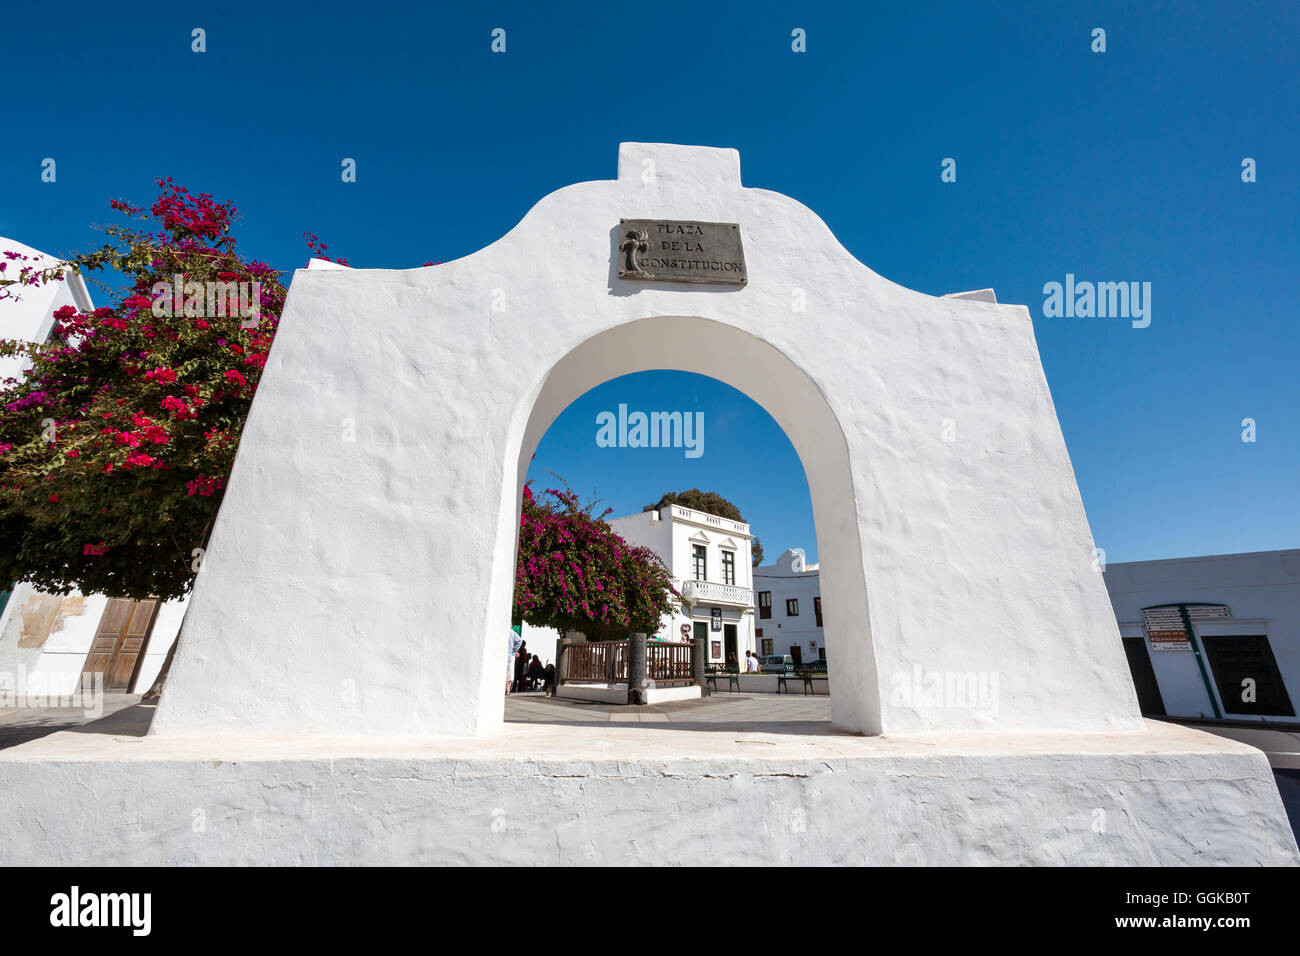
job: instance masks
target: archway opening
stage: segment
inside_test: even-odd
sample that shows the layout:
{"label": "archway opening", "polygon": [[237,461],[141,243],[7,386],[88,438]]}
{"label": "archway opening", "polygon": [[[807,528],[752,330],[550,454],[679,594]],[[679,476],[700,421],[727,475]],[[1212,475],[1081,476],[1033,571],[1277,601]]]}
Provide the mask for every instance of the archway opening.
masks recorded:
{"label": "archway opening", "polygon": [[[505,491],[515,503],[512,530],[518,531],[522,490],[532,471],[556,471],[578,491],[592,494],[587,469],[568,475],[551,464],[566,457],[549,451],[540,465],[533,461],[543,437],[566,409],[591,418],[586,440],[598,451],[595,403],[613,418],[615,441],[625,440],[624,426],[634,412],[705,412],[704,458],[708,456],[709,410],[648,397],[649,404],[663,407],[627,408],[619,420],[618,379],[656,370],[703,376],[738,392],[761,408],[788,441],[804,474],[812,519],[800,542],[783,540],[794,525],[776,522],[766,534],[762,527],[705,527],[699,515],[669,513],[670,539],[678,538],[671,570],[691,593],[674,627],[689,625],[691,639],[707,624],[710,665],[725,664],[733,647],[739,664],[747,648],[759,656],[799,655],[799,671],[817,671],[824,659],[832,727],[859,733],[879,733],[879,702],[855,498],[844,435],[824,396],[809,376],[778,349],[735,326],[696,317],[656,317],[618,325],[586,340],[555,364],[538,386],[528,419],[521,423],[516,473],[507,477]],[[653,520],[641,508],[658,500],[657,493],[640,502],[651,485],[614,482],[594,489],[602,498],[618,497],[616,530],[632,541]],[[765,554],[759,567],[746,567],[743,575],[750,597],[748,621],[741,606],[745,596],[726,592],[728,574],[741,580],[738,567],[726,565],[724,544],[743,545],[742,532],[761,539]],[[656,476],[666,493],[696,486],[732,500],[716,469],[702,468],[700,482]],[[784,632],[795,622],[810,625],[788,641]],[[734,466],[752,471],[757,465],[752,455]],[[754,507],[738,500],[748,522],[753,520]],[[725,677],[717,682],[722,694],[736,689]],[[510,590],[501,587],[493,600],[510,601]],[[801,678],[790,689],[799,696],[806,688]],[[608,473],[604,462],[591,473]]]}

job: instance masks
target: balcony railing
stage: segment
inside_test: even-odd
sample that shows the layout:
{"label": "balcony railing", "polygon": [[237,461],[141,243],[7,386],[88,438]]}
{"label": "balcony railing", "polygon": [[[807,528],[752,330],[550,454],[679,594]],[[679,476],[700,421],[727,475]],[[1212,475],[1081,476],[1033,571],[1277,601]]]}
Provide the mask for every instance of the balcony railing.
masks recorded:
{"label": "balcony railing", "polygon": [[749,535],[750,527],[747,523],[735,521],[681,506],[674,505],[671,512],[674,517],[713,527],[726,532]]}
{"label": "balcony railing", "polygon": [[679,589],[684,601],[691,604],[713,604],[746,607],[753,606],[753,591],[747,588],[705,581],[685,580]]}

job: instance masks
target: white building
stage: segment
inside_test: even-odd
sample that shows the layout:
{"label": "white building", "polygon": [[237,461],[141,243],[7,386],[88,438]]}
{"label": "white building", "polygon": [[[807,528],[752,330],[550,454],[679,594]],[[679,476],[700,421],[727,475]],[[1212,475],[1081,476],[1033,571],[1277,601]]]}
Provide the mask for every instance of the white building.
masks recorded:
{"label": "white building", "polygon": [[1256,747],[1266,753],[1295,833],[1300,837],[1300,723],[1295,706],[1300,697],[1300,549],[1109,564],[1104,575],[1114,607],[1141,711],[1148,716],[1164,717]]}
{"label": "white building", "polygon": [[[4,693],[28,692],[36,696],[69,695],[83,673],[104,673],[104,690],[116,692],[144,691],[152,684],[178,631],[186,602],[135,601],[74,592],[64,595],[45,593],[26,583],[0,582],[0,677],[6,681]],[[69,272],[63,281],[22,288],[17,297],[0,300],[0,338],[44,342],[51,336],[55,311],[68,304],[87,312],[94,307],[82,278]],[[31,259],[7,261],[6,277],[14,278],[22,267],[49,268],[59,261],[21,243],[0,237],[0,252],[13,251]],[[29,364],[21,357],[1,357],[0,362],[0,389],[8,379],[19,379]]]}
{"label": "white building", "polygon": [[820,590],[820,570],[818,564],[807,564],[804,549],[787,549],[773,564],[756,567],[753,572],[757,611],[756,636],[760,655],[787,654],[792,656],[796,665],[826,658]]}
{"label": "white building", "polygon": [[707,637],[709,663],[743,662],[746,650],[757,651],[754,632],[754,601],[750,525],[677,505],[669,505],[658,511],[653,510],[609,521],[610,526],[629,543],[644,546],[657,553],[669,568],[683,601],[662,621],[657,636],[667,641]]}
{"label": "white building", "polygon": [[1120,629],[1142,712],[1149,715],[1285,725],[1300,728],[1294,705],[1300,697],[1300,549],[1109,564],[1104,575]]}

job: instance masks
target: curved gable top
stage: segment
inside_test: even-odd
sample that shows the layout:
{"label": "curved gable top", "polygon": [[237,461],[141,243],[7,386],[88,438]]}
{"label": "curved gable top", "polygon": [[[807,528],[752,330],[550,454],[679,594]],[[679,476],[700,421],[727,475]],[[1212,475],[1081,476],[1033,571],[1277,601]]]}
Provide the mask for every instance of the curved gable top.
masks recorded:
{"label": "curved gable top", "polygon": [[[647,290],[691,288],[679,282],[627,280],[617,277],[617,243],[619,219],[661,219],[739,224],[750,285],[781,281],[783,298],[790,300],[789,280],[797,276],[809,301],[834,291],[836,306],[874,304],[898,299],[899,293],[953,304],[953,312],[972,305],[986,306],[991,299],[941,298],[898,285],[856,260],[814,211],[783,193],[743,186],[737,149],[655,143],[623,143],[619,145],[617,179],[584,182],[562,187],[539,200],[515,227],[490,245],[456,260],[414,270],[346,270],[314,261],[310,271],[381,275],[401,272],[434,271],[452,282],[492,269],[493,261],[511,266],[497,270],[503,290],[557,276],[587,272],[589,267],[575,268],[575,259],[604,263],[607,295],[624,296]],[[693,288],[736,291],[736,286],[700,283]],[[850,286],[854,294],[847,300],[838,292],[841,285]]]}

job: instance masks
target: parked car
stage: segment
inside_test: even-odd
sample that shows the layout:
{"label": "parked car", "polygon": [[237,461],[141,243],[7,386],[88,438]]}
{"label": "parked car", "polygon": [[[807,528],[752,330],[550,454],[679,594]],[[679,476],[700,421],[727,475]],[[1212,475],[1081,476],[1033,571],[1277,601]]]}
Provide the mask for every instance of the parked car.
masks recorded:
{"label": "parked car", "polygon": [[812,673],[827,673],[827,662],[823,659],[807,661],[804,665],[804,669]]}
{"label": "parked car", "polygon": [[792,655],[785,655],[766,655],[760,657],[760,667],[762,673],[793,673],[795,669]]}

